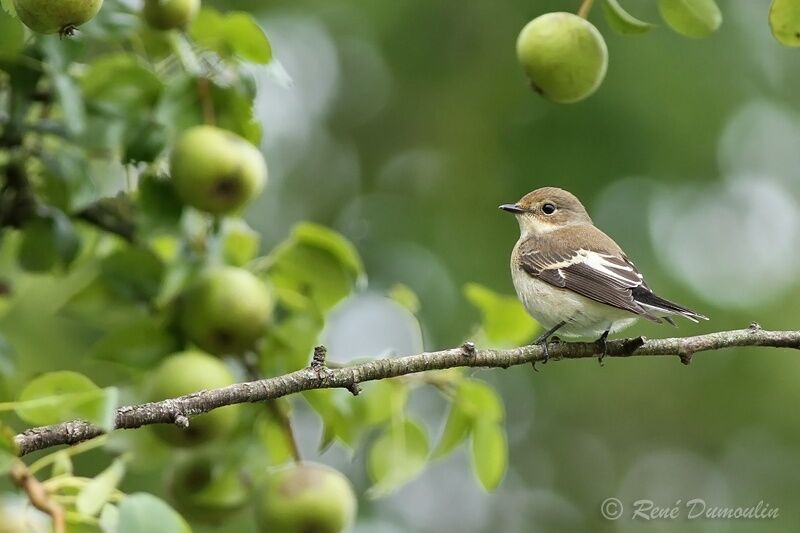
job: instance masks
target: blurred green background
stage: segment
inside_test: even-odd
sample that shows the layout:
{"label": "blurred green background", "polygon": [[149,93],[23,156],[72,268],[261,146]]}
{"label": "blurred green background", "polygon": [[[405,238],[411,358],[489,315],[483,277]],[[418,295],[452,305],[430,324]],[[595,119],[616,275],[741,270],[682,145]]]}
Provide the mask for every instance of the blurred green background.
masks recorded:
{"label": "blurred green background", "polygon": [[[606,38],[610,54],[607,78],[596,94],[582,103],[560,107],[530,91],[513,53],[516,35],[528,20],[547,11],[577,10],[578,1],[273,0],[214,2],[220,9],[244,9],[258,14],[281,66],[254,70],[271,183],[247,216],[270,250],[298,220],[312,220],[336,228],[352,240],[365,258],[370,290],[382,291],[402,281],[420,295],[422,336],[427,350],[452,346],[469,336],[479,316],[463,297],[463,284],[473,281],[512,295],[508,258],[519,231],[513,218],[496,208],[540,186],[561,186],[581,197],[596,222],[626,249],[658,293],[707,314],[712,320],[699,325],[681,322],[679,330],[642,323],[625,333],[653,336],[685,335],[743,327],[755,320],[768,329],[799,329],[800,318],[800,51],[781,47],[768,32],[768,0],[731,0],[721,4],[724,20],[719,32],[704,40],[685,39],[663,25],[642,36],[621,37],[607,28],[597,4],[590,17]],[[786,531],[800,523],[800,419],[793,407],[800,404],[800,357],[790,350],[744,348],[698,355],[687,368],[675,358],[611,359],[601,369],[594,360],[549,363],[536,375],[527,368],[474,371],[476,376],[496,384],[506,400],[511,466],[499,490],[487,496],[474,481],[463,452],[430,466],[421,477],[391,496],[362,503],[357,532],[620,531]],[[410,352],[418,343],[412,327],[397,324],[390,312],[366,329],[356,318],[365,305],[346,301],[329,327],[333,355],[340,358]],[[631,520],[630,509],[635,500],[651,500],[659,507],[681,506],[696,497],[711,506],[748,507],[762,502],[780,511],[776,520]],[[361,464],[334,447],[319,459],[343,469],[362,490],[367,484]],[[423,391],[415,394],[413,408],[438,435],[442,402]],[[307,456],[313,458],[319,430],[311,413],[299,413],[298,434]],[[608,497],[618,497],[626,511],[617,522],[603,519],[599,505]],[[655,2],[626,2],[644,20],[659,21]],[[53,351],[69,358],[66,328],[52,332]],[[250,530],[247,516],[208,531]],[[7,333],[10,320],[31,324],[22,311],[3,323]]]}
{"label": "blurred green background", "polygon": [[[610,69],[597,94],[577,105],[552,105],[529,90],[514,55],[515,36],[528,20],[547,11],[578,9],[578,1],[398,1],[272,1],[261,19],[295,87],[286,90],[266,78],[260,86],[266,150],[274,181],[250,214],[250,221],[276,242],[296,220],[310,219],[331,225],[352,239],[365,257],[371,289],[404,282],[420,295],[426,348],[450,346],[466,337],[477,317],[461,296],[464,283],[473,280],[512,295],[507,257],[519,233],[513,220],[496,209],[540,185],[568,188],[585,202],[596,223],[620,242],[658,292],[711,316],[706,324],[681,323],[678,330],[641,323],[628,333],[652,336],[684,335],[746,326],[751,320],[773,329],[798,329],[800,314],[800,53],[777,44],[767,26],[768,1],[739,0],[722,3],[724,21],[719,32],[704,40],[684,39],[663,25],[642,36],[621,37],[608,29],[597,4],[590,18],[607,38]],[[525,368],[475,372],[499,386],[507,401],[511,467],[501,489],[487,497],[471,480],[463,457],[437,464],[400,493],[378,502],[358,531],[783,531],[800,522],[800,420],[792,407],[800,401],[800,361],[796,352],[746,348],[698,355],[688,368],[671,359],[612,360],[602,369],[593,360],[551,364],[535,375]],[[628,512],[617,522],[602,519],[599,502],[614,495],[627,507],[640,498],[668,507],[700,497],[710,506],[750,506],[762,501],[781,510],[775,521],[632,521]],[[627,2],[629,10],[645,20],[660,22],[655,2]]]}

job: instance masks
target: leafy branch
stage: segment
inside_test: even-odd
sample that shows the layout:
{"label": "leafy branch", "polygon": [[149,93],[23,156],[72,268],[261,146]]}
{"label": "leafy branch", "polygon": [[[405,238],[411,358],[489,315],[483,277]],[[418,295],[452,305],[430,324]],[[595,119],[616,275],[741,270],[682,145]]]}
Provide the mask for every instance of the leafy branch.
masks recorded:
{"label": "leafy branch", "polygon": [[[117,408],[113,429],[131,429],[154,424],[176,424],[184,427],[191,417],[228,405],[266,401],[312,389],[345,388],[357,396],[360,383],[434,370],[462,367],[505,368],[545,360],[542,345],[531,345],[510,349],[479,349],[467,341],[461,347],[394,358],[382,358],[351,366],[332,368],[325,364],[325,347],[317,347],[311,366],[287,374],[200,392],[162,401]],[[639,337],[608,342],[606,357],[654,356],[677,356],[687,365],[694,353],[744,346],[758,346],[800,349],[800,331],[768,331],[755,324],[745,329],[716,332],[697,336],[656,339]],[[103,428],[77,420],[48,426],[31,428],[15,436],[19,456],[58,445],[78,443],[102,435]],[[549,345],[549,360],[592,358],[600,355],[601,347],[595,343],[559,343]]]}

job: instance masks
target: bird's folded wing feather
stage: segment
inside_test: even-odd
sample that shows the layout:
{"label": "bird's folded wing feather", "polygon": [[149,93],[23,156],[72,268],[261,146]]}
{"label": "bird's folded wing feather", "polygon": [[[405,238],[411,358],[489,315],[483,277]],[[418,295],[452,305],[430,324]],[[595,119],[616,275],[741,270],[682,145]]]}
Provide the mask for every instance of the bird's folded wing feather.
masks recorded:
{"label": "bird's folded wing feather", "polygon": [[624,255],[602,252],[581,248],[567,254],[534,249],[520,250],[519,259],[521,268],[529,275],[557,287],[564,288],[601,303],[625,310],[656,322],[661,322],[660,318],[652,314],[635,300],[634,290],[649,291],[640,272]]}

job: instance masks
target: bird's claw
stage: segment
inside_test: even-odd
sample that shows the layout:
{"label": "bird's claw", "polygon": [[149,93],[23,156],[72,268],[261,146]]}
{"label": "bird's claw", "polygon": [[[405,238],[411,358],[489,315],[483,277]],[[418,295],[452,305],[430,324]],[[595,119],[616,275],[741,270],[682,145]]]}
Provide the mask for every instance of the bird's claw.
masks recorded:
{"label": "bird's claw", "polygon": [[610,332],[607,330],[597,339],[596,343],[598,346],[599,355],[598,356],[598,362],[600,366],[604,366],[604,359],[607,354],[608,348],[607,338]]}
{"label": "bird's claw", "polygon": [[[531,344],[533,345],[537,345],[542,347],[543,355],[543,359],[542,364],[546,364],[550,356],[548,346],[548,341],[552,336],[557,342],[557,338],[553,337],[554,333],[563,326],[566,324],[562,321],[547,331]],[[534,370],[538,372],[538,370],[535,365],[536,361],[535,360],[531,362]]]}
{"label": "bird's claw", "polygon": [[[534,345],[541,346],[543,353],[543,358],[541,362],[542,364],[546,364],[549,360],[550,356],[549,352],[548,343],[550,336],[542,336],[533,343]],[[536,367],[536,362],[535,359],[532,363],[533,369],[538,372],[538,370]],[[558,339],[554,337],[554,341],[558,342]]]}

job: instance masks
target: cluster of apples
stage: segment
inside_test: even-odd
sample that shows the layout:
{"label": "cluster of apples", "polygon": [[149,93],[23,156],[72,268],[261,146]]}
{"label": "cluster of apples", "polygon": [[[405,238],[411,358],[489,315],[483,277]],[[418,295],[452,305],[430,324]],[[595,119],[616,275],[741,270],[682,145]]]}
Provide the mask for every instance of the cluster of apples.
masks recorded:
{"label": "cluster of apples", "polygon": [[[183,292],[178,299],[178,323],[186,339],[196,348],[170,355],[156,368],[150,384],[149,399],[154,401],[181,396],[200,390],[224,387],[237,381],[219,356],[244,353],[254,349],[266,331],[272,315],[274,299],[264,283],[247,269],[229,266],[217,266],[206,269]],[[231,132],[213,126],[201,125],[186,130],[175,143],[170,158],[170,174],[175,190],[184,204],[214,216],[237,214],[263,190],[268,176],[266,163],[260,151],[246,140]],[[277,533],[298,533],[306,531],[339,532],[352,524],[356,511],[356,496],[347,478],[337,471],[319,464],[300,462],[266,476],[256,498],[257,522],[262,530]],[[236,473],[221,467],[217,458],[201,454],[180,466],[173,476],[171,491],[178,508],[192,516],[217,521],[247,502],[246,493]],[[242,405],[232,405],[192,418],[188,428],[183,429],[170,425],[154,426],[155,435],[171,445],[181,447],[198,447],[230,437],[240,422]]]}
{"label": "cluster of apples", "polygon": [[[150,377],[148,399],[156,401],[234,384],[236,378],[219,356],[242,354],[253,349],[266,332],[274,305],[273,297],[263,282],[248,270],[229,266],[214,266],[203,271],[181,294],[178,301],[178,323],[186,339],[194,348],[170,355],[161,362]],[[262,191],[268,178],[266,162],[260,151],[247,140],[232,132],[209,125],[199,125],[182,132],[172,150],[169,165],[173,187],[184,204],[215,217],[236,215]],[[261,530],[273,533],[336,532],[346,529],[355,519],[357,500],[348,479],[334,469],[313,463],[301,462],[264,476],[256,498],[256,518]],[[171,493],[178,508],[193,517],[217,522],[249,501],[248,491],[236,472],[224,469],[217,457],[200,454],[179,465],[172,477]],[[36,32],[69,35],[79,26],[92,19],[101,8],[103,0],[13,0],[20,21]],[[221,408],[193,418],[185,430],[169,424],[156,426],[152,429],[157,437],[174,447],[197,448],[230,437],[240,423],[242,405]],[[148,25],[158,30],[184,29],[199,12],[200,0],[145,0],[141,14]]]}
{"label": "cluster of apples", "polygon": [[[265,334],[271,317],[274,303],[272,295],[262,280],[244,268],[219,265],[207,267],[185,288],[178,298],[177,320],[184,337],[196,348],[168,356],[156,370],[151,385],[150,397],[153,401],[188,394],[199,390],[217,388],[235,383],[235,377],[218,357],[226,355],[239,355],[255,348],[258,340]],[[178,195],[185,205],[215,216],[231,215],[240,211],[264,189],[268,174],[265,158],[256,147],[236,134],[213,126],[199,125],[188,129],[181,134],[172,150],[169,164],[171,180]],[[236,425],[239,406],[231,406],[194,418],[187,430],[166,426],[158,428],[158,434],[169,443],[179,446],[193,446],[227,436]]]}
{"label": "cluster of apples", "polygon": [[[21,21],[33,31],[46,34],[55,33],[70,35],[76,28],[94,18],[102,7],[103,0],[13,0],[15,9]],[[142,13],[148,24],[157,29],[164,30],[183,28],[194,18],[200,7],[200,0],[145,0]]]}
{"label": "cluster of apples", "polygon": [[516,45],[517,57],[529,79],[532,88],[549,100],[558,103],[573,103],[585,99],[596,91],[605,77],[608,60],[608,52],[604,39],[596,27],[583,17],[565,12],[552,12],[539,16],[528,23],[519,34]]}

